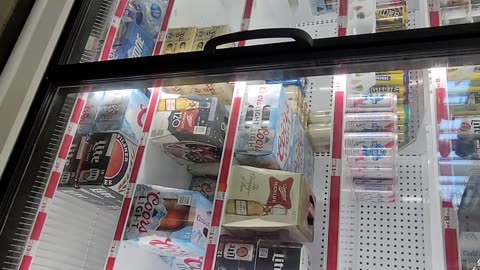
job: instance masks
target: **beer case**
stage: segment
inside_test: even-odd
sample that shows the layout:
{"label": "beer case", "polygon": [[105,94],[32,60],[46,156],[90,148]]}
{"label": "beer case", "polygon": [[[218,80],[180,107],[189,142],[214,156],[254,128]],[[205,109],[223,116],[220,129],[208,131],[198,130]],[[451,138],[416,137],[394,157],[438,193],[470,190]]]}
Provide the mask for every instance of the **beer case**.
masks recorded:
{"label": "beer case", "polygon": [[255,266],[256,250],[257,240],[252,238],[248,239],[241,239],[230,236],[224,235],[220,237],[218,246],[214,270],[235,270],[239,269],[248,270],[254,270]]}
{"label": "beer case", "polygon": [[196,176],[192,177],[192,180],[189,188],[190,190],[198,192],[204,196],[211,202],[213,202],[215,197],[216,187],[217,181],[217,177],[212,175],[207,175],[209,176]]}
{"label": "beer case", "polygon": [[[203,49],[208,40],[209,40],[215,37],[227,34],[230,32],[229,26],[227,25],[219,25],[215,26],[199,28],[198,28],[196,32],[195,38],[193,42],[193,46],[192,51],[203,51]],[[224,48],[233,47],[233,43],[231,43],[227,45],[220,46],[220,48]]]}
{"label": "beer case", "polygon": [[[150,239],[144,237],[162,237],[166,239],[174,239],[179,247],[192,250],[188,255],[204,255],[195,251],[200,251],[204,252],[207,244],[212,208],[212,203],[199,193],[194,191],[168,188],[159,186],[138,184],[136,187],[134,195],[132,199],[132,205],[128,220],[124,237],[125,240],[134,240],[143,243],[146,241],[141,238]],[[165,252],[161,250],[155,253],[160,254]],[[173,254],[162,254],[167,256]]]}
{"label": "beer case", "polygon": [[292,137],[289,156],[289,159],[287,163],[286,171],[301,173],[305,172],[304,171],[305,155],[305,135],[302,124],[301,124],[298,116],[294,114],[293,118],[292,133]]}
{"label": "beer case", "polygon": [[308,248],[303,244],[299,243],[281,242],[266,240],[261,240],[258,242],[257,249],[256,264],[255,269],[266,269],[299,270],[309,270],[313,269],[311,256]]}
{"label": "beer case", "polygon": [[304,138],[304,155],[305,153],[304,159],[304,163],[303,174],[305,179],[311,188],[313,187],[314,177],[314,169],[315,161],[313,147],[311,142],[307,135]]}
{"label": "beer case", "polygon": [[88,144],[86,157],[81,162],[80,169],[75,180],[75,188],[82,190],[82,194],[90,194],[101,198],[106,201],[111,201],[116,205],[120,204],[129,181],[135,158],[138,145],[123,134],[119,132],[106,132],[102,133],[95,133],[90,136],[90,140]]}
{"label": "beer case", "polygon": [[202,269],[203,259],[203,253],[202,256],[161,256],[162,260],[169,266],[169,269],[176,270],[198,270]]}
{"label": "beer case", "polygon": [[120,59],[149,56],[153,55],[157,39],[165,14],[168,4],[168,0],[149,0],[145,1],[129,1],[120,22],[118,34],[115,40],[110,54],[109,59]]}
{"label": "beer case", "polygon": [[227,105],[231,105],[232,101],[234,85],[230,83],[212,83],[208,84],[184,85],[165,87],[161,90],[168,94],[187,95],[194,96],[217,97],[220,104]]}
{"label": "beer case", "polygon": [[167,36],[166,34],[165,42],[162,47],[162,54],[170,54],[188,52],[192,51],[193,44],[195,36],[197,29],[196,27],[184,27],[182,28],[174,28],[168,29]]}
{"label": "beer case", "polygon": [[148,109],[149,98],[140,90],[134,90],[106,91],[97,113],[94,128],[94,132],[104,132],[119,131],[126,135],[136,143],[138,144],[142,133],[143,133],[143,126],[145,122],[147,107]]}
{"label": "beer case", "polygon": [[77,134],[90,134],[93,130],[98,109],[100,106],[103,99],[105,93],[103,90],[99,92],[95,92],[89,93],[88,97],[83,110],[78,126],[77,130]]}
{"label": "beer case", "polygon": [[259,167],[282,170],[286,168],[291,146],[291,131],[293,123],[293,113],[281,84],[268,84],[266,85],[252,85],[247,87],[244,98],[243,107],[241,113],[236,146],[235,155],[240,164]]}
{"label": "beer case", "polygon": [[205,248],[200,247],[187,240],[175,238],[156,235],[148,235],[146,236],[140,237],[123,241],[122,243],[133,246],[142,248],[150,252],[160,256],[169,264],[173,267],[179,266],[183,264],[182,262],[189,258],[198,258],[205,255]]}
{"label": "beer case", "polygon": [[220,237],[214,270],[235,270],[239,269],[248,270],[278,269],[291,270],[308,270],[312,269],[311,257],[310,252],[306,246],[300,243],[296,243],[253,239],[241,239],[225,235]]}
{"label": "beer case", "polygon": [[156,114],[153,121],[151,133],[151,141],[162,146],[164,150],[182,164],[207,163],[220,161],[228,120],[228,112],[223,106],[218,103],[218,99],[214,97],[183,96],[176,99],[160,100]]}
{"label": "beer case", "polygon": [[244,166],[236,165],[232,167],[227,194],[223,226],[230,231],[253,230],[260,232],[273,232],[281,230],[285,230],[289,232],[290,237],[299,241],[313,241],[313,223],[309,216],[310,196],[310,192],[302,174]]}

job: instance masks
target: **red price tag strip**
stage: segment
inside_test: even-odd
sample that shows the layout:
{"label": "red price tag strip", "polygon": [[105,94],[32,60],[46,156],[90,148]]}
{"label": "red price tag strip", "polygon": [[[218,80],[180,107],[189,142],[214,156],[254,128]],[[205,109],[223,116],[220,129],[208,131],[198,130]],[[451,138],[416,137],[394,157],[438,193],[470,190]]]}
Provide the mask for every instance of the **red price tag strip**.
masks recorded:
{"label": "red price tag strip", "polygon": [[39,207],[38,213],[34,222],[32,231],[29,238],[27,246],[25,247],[23,256],[21,260],[19,270],[26,270],[30,269],[34,257],[37,249],[42,232],[48,216],[48,210],[58,186],[64,166],[66,161],[67,155],[73,141],[73,137],[76,132],[77,127],[88,96],[88,92],[79,94],[75,103],[73,112],[71,116],[63,137],[62,142],[53,166],[46,188],[44,196]]}
{"label": "red price tag strip", "polygon": [[335,83],[335,94],[333,130],[332,149],[332,169],[330,189],[330,202],[328,236],[327,259],[326,270],[337,270],[338,266],[339,233],[340,219],[340,203],[341,181],[341,171],[343,135],[344,98],[345,90],[342,83]]}
{"label": "red price tag strip", "polygon": [[459,250],[457,228],[458,228],[457,223],[455,210],[452,202],[446,202],[442,202],[443,210],[444,233],[445,243],[445,247],[447,270],[460,270],[459,257]]}
{"label": "red price tag strip", "polygon": [[132,199],[134,192],[134,188],[138,178],[138,175],[145,149],[145,142],[148,141],[148,136],[157,105],[160,98],[160,87],[155,87],[152,93],[149,104],[141,141],[142,143],[138,146],[137,153],[132,170],[132,174],[129,183],[122,205],[121,211],[109,253],[109,256],[105,265],[105,269],[112,270],[114,269],[116,259],[123,236],[123,234],[128,217],[129,211],[131,207]]}
{"label": "red price tag strip", "polygon": [[[245,31],[249,30],[249,26],[252,12],[254,0],[246,0],[244,11],[243,15],[241,28],[240,31]],[[242,47],[246,45],[246,41],[241,41],[238,43],[238,47]]]}
{"label": "red price tag strip", "polygon": [[338,35],[339,37],[346,36],[347,34],[348,13],[348,0],[340,0],[339,5],[339,9],[338,28]]}

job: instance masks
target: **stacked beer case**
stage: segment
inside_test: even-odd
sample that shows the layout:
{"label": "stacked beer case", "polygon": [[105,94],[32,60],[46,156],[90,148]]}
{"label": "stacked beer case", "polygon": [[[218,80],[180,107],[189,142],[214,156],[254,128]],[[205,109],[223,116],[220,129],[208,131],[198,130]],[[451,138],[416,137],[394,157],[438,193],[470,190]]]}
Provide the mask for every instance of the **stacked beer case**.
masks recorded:
{"label": "stacked beer case", "polygon": [[[271,268],[310,269],[310,254],[303,243],[313,241],[313,232],[315,199],[311,191],[313,179],[313,152],[310,141],[306,134],[308,110],[304,100],[303,80],[296,79],[284,81],[271,81],[267,84],[247,86],[244,98],[236,141],[235,156],[240,165],[234,165],[231,169],[225,207],[225,213],[222,225],[226,232],[221,238],[216,260],[215,269],[266,269]],[[274,236],[278,241],[264,241]]]}
{"label": "stacked beer case", "polygon": [[59,190],[98,206],[116,208],[120,206],[131,172],[136,154],[137,148],[142,131],[149,99],[147,90],[137,90],[103,91],[90,93],[83,111],[77,132],[73,140],[59,186]]}

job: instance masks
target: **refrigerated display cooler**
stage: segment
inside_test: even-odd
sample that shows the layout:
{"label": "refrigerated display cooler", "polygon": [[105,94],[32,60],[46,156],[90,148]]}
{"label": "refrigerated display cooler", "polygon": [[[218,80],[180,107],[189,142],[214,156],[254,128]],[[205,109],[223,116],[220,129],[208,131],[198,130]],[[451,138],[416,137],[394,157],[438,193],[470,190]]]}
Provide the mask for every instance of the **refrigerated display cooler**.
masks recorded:
{"label": "refrigerated display cooler", "polygon": [[[33,22],[53,20],[47,42],[37,43],[51,53],[62,24],[64,28],[47,69],[45,59],[38,58],[38,68],[13,76],[2,103],[19,100],[9,97],[22,81],[39,87],[25,120],[13,143],[11,138],[20,125],[14,123],[2,151],[1,206],[0,269],[285,269],[480,269],[480,169],[480,112],[477,102],[480,82],[480,25],[475,22],[475,1],[350,1],[281,0],[269,1],[104,0],[68,2],[58,9],[33,8],[49,14],[48,19],[37,14],[30,20],[28,41],[43,40],[31,34],[41,26]],[[30,105],[31,91],[22,104]]]}

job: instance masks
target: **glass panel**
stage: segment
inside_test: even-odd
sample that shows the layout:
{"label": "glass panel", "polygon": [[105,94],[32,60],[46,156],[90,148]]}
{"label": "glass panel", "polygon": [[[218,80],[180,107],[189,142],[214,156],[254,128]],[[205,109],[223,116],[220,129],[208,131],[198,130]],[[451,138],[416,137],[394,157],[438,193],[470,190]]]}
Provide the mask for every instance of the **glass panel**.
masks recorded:
{"label": "glass panel", "polygon": [[214,82],[210,84],[160,86],[154,81],[125,82],[128,89],[112,83],[60,88],[50,113],[23,177],[22,192],[15,200],[14,212],[1,236],[5,251],[0,249],[2,268],[12,269],[83,269],[231,269],[322,269],[412,269],[472,269],[478,258],[477,188],[476,93],[477,67],[436,68],[421,70],[396,70],[297,78],[267,78],[258,81]]}
{"label": "glass panel", "polygon": [[[260,1],[250,0],[210,0],[202,1],[174,0],[101,0],[91,4],[79,33],[68,63],[88,62],[194,51],[202,50],[204,45],[210,38],[225,34],[254,29],[288,27],[303,29],[316,39],[340,36],[403,30],[479,21],[480,4],[473,0],[317,0],[264,0]],[[229,44],[223,47],[252,45],[264,43],[285,41],[287,39],[263,39]]]}
{"label": "glass panel", "polygon": [[[479,122],[479,109],[477,104],[478,88],[480,77],[480,66],[463,66],[450,68],[441,70],[443,77],[439,76],[439,83],[436,90],[439,98],[437,110],[439,129],[438,137],[439,141],[440,192],[443,203],[444,216],[449,218],[445,221],[445,236],[446,245],[459,245],[460,254],[459,260],[463,269],[480,269],[480,255],[479,251],[480,241],[479,203],[478,194],[480,185],[479,178],[479,144],[480,132],[478,128]],[[447,258],[454,262],[458,258],[452,249]],[[458,233],[458,240],[454,235]]]}

